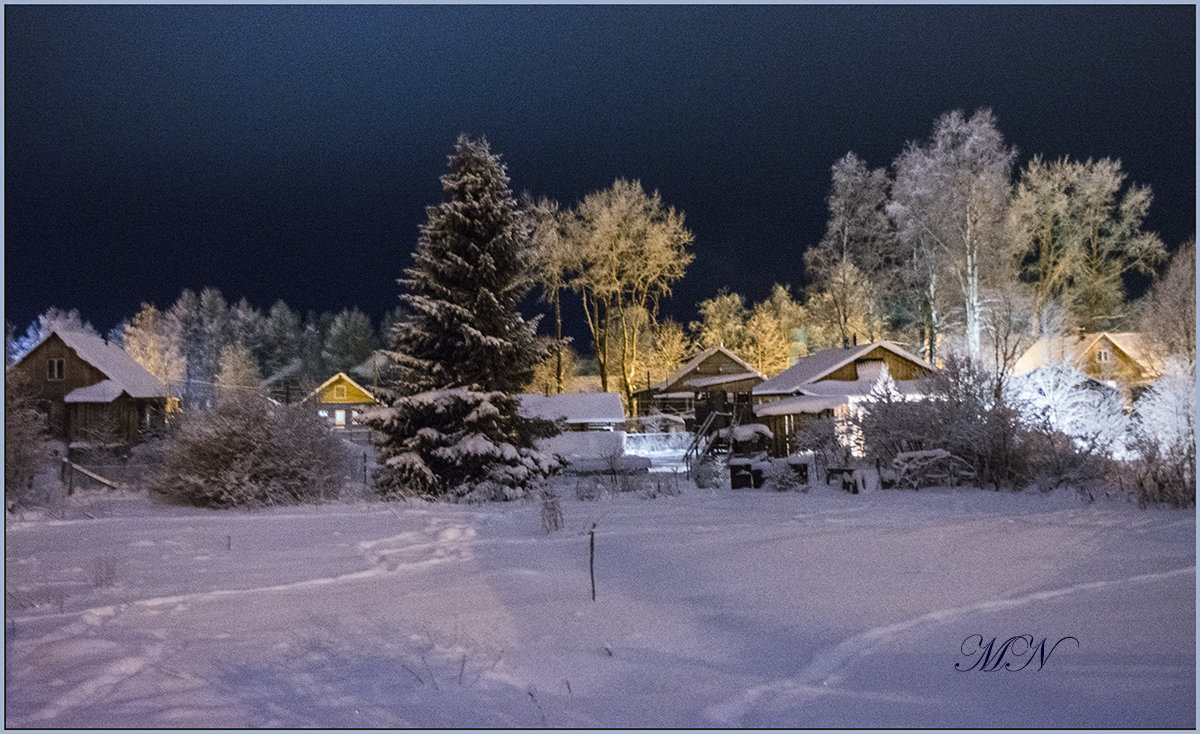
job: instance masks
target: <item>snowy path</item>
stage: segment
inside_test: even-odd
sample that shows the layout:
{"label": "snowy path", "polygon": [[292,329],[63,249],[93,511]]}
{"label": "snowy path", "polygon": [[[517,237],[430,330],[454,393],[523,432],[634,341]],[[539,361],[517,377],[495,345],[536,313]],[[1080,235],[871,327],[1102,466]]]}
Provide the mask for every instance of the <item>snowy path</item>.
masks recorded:
{"label": "snowy path", "polygon": [[[1069,495],[1015,495],[962,491],[852,495],[820,491],[808,495],[695,490],[651,501],[627,495],[590,503],[564,499],[565,528],[549,537],[541,533],[536,502],[482,507],[362,504],[241,514],[150,507],[136,497],[113,503],[104,519],[10,521],[6,528],[6,723],[10,726],[292,727],[475,726],[1192,726],[1195,718],[1195,522],[1193,512],[1144,510],[1113,502],[1085,506]],[[1060,649],[1042,671],[960,673],[961,642],[971,635],[1076,637],[1080,646]],[[596,522],[597,601],[590,601],[587,530]]]}

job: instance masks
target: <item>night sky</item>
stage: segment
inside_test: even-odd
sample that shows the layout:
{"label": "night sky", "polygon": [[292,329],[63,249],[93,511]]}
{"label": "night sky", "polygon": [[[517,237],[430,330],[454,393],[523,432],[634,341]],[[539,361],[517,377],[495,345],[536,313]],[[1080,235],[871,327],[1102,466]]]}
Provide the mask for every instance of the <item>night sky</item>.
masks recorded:
{"label": "night sky", "polygon": [[830,165],[851,149],[873,166],[887,166],[909,140],[923,140],[946,110],[990,107],[1022,164],[1030,155],[1120,158],[1132,181],[1151,185],[1156,198],[1147,223],[1173,249],[1195,232],[1195,7],[933,7],[195,6],[10,6],[5,6],[5,316],[20,329],[48,306],[76,307],[102,331],[135,313],[143,300],[168,308],[184,287],[217,286],[231,301],[242,295],[265,310],[279,297],[300,311],[358,306],[376,318],[397,303],[398,284],[428,206],[442,199],[438,180],[458,132],[485,136],[506,162],[514,191],[550,196],[568,206],[619,177],[637,179],[683,213],[695,237],[695,261],[664,310],[684,323],[695,317],[695,304],[724,286],[759,301],[774,281],[802,285],[802,251],[823,235]]}

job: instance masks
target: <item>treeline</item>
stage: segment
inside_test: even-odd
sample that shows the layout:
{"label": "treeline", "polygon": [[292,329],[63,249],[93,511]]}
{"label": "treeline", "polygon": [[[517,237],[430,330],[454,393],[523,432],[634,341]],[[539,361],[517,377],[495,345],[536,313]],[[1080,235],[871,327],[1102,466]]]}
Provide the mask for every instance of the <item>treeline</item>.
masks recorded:
{"label": "treeline", "polygon": [[[1152,198],[1149,187],[1129,184],[1118,160],[1033,159],[1015,172],[1016,151],[1006,144],[989,109],[967,116],[955,110],[938,118],[927,140],[910,142],[888,168],[873,169],[851,152],[833,164],[825,235],[793,263],[807,283],[797,299],[786,285],[776,284],[765,301],[749,306],[741,295],[724,291],[698,304],[700,319],[684,327],[658,315],[658,302],[685,273],[692,236],[682,225],[683,216],[642,192],[640,184],[621,181],[564,211],[556,202],[534,202],[536,242],[543,254],[542,291],[558,316],[562,299],[573,293],[584,307],[602,380],[617,379],[627,398],[646,382],[662,379],[687,355],[699,348],[726,346],[768,376],[809,351],[885,337],[908,345],[931,362],[952,351],[1003,372],[1034,339],[1078,330],[1137,329],[1158,338],[1168,352],[1194,359],[1194,282],[1186,263],[1194,261],[1194,242],[1179,248],[1180,263],[1141,302],[1131,303],[1124,284],[1127,274],[1157,275],[1168,257],[1160,237],[1142,229]],[[562,391],[574,354],[561,351],[539,370],[538,386]]]}
{"label": "treeline", "polygon": [[[165,311],[145,302],[136,315],[111,329],[105,336],[166,384],[188,406],[210,405],[219,388],[257,387],[266,379],[275,398],[293,402],[337,371],[349,371],[367,362],[375,349],[382,345],[379,335],[386,332],[399,316],[398,308],[385,316],[378,331],[368,316],[356,307],[334,313],[310,311],[303,316],[280,299],[265,312],[242,298],[231,304],[218,289],[209,287],[198,292],[186,288]],[[42,314],[18,337],[10,324],[6,329],[6,358],[9,364],[20,358],[57,327],[99,334],[76,310],[65,311],[52,307]]]}

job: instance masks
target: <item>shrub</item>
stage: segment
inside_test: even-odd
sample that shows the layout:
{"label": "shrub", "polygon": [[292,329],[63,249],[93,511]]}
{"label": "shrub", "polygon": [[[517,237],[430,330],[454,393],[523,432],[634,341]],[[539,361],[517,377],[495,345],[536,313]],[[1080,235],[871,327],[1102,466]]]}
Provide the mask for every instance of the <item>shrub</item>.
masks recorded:
{"label": "shrub", "polygon": [[1176,361],[1169,364],[1160,378],[1134,405],[1135,418],[1131,432],[1130,448],[1133,458],[1126,470],[1132,474],[1139,502],[1144,504],[1164,503],[1179,507],[1193,506],[1196,499],[1195,412],[1195,388],[1194,365]]}
{"label": "shrub", "polygon": [[164,465],[150,481],[150,489],[170,500],[210,507],[257,506],[319,501],[336,497],[347,467],[344,445],[308,407],[279,405],[254,393],[220,401],[214,411],[186,414],[164,445]]}

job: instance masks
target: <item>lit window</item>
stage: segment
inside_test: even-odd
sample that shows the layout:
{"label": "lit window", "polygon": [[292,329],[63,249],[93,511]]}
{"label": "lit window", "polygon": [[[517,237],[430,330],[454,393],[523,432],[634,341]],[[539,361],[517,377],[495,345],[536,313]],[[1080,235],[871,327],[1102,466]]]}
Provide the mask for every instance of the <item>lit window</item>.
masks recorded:
{"label": "lit window", "polygon": [[60,381],[64,379],[64,360],[61,358],[48,359],[48,364],[47,379],[50,381]]}
{"label": "lit window", "polygon": [[323,418],[327,418],[329,414],[327,410],[318,410],[318,415]]}
{"label": "lit window", "polygon": [[346,399],[346,385],[336,385],[334,387],[333,394],[335,399]]}

